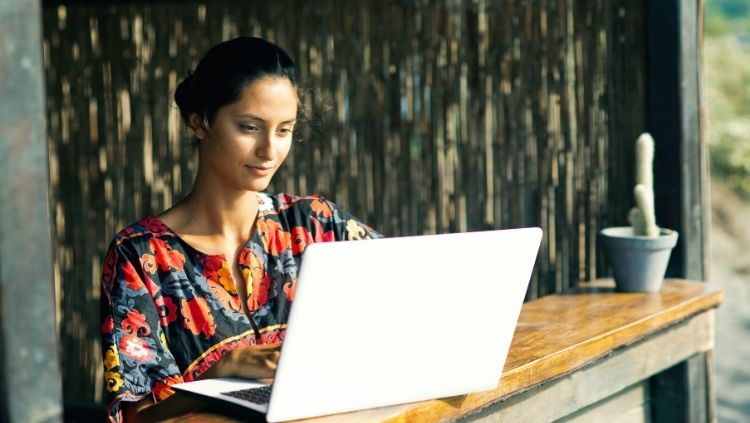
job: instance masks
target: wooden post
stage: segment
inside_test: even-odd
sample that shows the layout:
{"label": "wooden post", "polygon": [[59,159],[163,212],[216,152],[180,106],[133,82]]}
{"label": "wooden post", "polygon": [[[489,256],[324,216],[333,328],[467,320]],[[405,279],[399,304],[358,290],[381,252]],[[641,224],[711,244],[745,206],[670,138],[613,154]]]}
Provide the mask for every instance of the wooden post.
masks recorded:
{"label": "wooden post", "polygon": [[0,1],[0,113],[0,229],[0,421],[15,422],[37,422],[60,421],[62,416],[61,388],[55,315],[48,197],[49,171],[45,124],[44,82],[42,52],[41,6],[39,0]]}
{"label": "wooden post", "polygon": [[[701,120],[700,49],[702,38],[703,0],[663,0],[643,2],[646,6],[648,35],[648,129],[656,141],[654,171],[657,220],[661,226],[675,229],[680,232],[680,240],[672,256],[667,272],[669,276],[705,280],[707,273],[708,229],[709,225],[707,151],[702,135]],[[715,420],[715,394],[712,384],[712,353],[700,353],[684,362],[653,377],[651,383],[653,421],[670,421],[703,422]]]}
{"label": "wooden post", "polygon": [[657,1],[645,1],[647,17],[648,47],[648,128],[656,143],[654,164],[655,198],[657,213],[657,222],[660,226],[679,230],[680,239],[671,259],[667,273],[669,277],[683,277],[695,280],[704,280],[707,273],[707,232],[709,223],[707,155],[701,131],[700,59],[702,0],[663,0]]}
{"label": "wooden post", "polygon": [[650,382],[651,400],[651,417],[654,422],[675,422],[704,423],[716,421],[714,402],[712,394],[711,377],[712,366],[710,365],[712,353],[708,351],[696,355],[652,377]]}

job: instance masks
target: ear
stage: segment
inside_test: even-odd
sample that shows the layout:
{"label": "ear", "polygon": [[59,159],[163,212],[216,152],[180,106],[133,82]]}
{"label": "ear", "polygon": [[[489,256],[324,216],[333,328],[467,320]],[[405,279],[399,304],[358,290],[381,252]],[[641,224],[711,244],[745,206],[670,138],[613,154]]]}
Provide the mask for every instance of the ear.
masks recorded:
{"label": "ear", "polygon": [[204,139],[208,137],[208,133],[207,124],[197,113],[190,113],[188,126],[190,127],[193,132],[195,136],[199,141]]}

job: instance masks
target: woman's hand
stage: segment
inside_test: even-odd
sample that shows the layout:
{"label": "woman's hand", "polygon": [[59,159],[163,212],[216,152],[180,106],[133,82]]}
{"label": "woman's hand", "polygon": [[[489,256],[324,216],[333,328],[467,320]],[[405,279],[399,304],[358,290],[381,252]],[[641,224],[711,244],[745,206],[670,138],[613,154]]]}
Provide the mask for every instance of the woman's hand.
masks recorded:
{"label": "woman's hand", "polygon": [[[276,371],[276,366],[280,355],[281,343],[269,345],[253,345],[245,347],[236,348],[222,358],[208,371],[198,379],[225,377],[234,377],[259,380],[264,383],[271,383]],[[123,403],[126,417],[125,421],[146,422],[159,421],[176,416],[205,407],[208,403],[202,403],[194,398],[188,398],[178,393],[151,406],[153,402],[149,397],[137,403]]]}
{"label": "woman's hand", "polygon": [[254,345],[234,349],[230,353],[223,357],[208,371],[200,378],[235,377],[249,379],[272,379],[275,375],[277,363],[280,355],[281,343],[276,344]]}

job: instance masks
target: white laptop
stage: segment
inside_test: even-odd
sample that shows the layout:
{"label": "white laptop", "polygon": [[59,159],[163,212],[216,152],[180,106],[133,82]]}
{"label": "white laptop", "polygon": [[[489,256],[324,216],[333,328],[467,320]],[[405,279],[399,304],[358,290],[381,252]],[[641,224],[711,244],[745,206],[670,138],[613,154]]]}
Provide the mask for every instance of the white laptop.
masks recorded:
{"label": "white laptop", "polygon": [[270,389],[270,402],[259,404],[224,393],[264,386],[258,382],[238,379],[211,379],[174,385],[175,390],[223,400],[265,414],[270,423],[457,395],[493,389],[498,385],[539,248],[542,232],[539,228],[518,229],[315,244],[307,247],[300,271],[299,280],[273,385]]}

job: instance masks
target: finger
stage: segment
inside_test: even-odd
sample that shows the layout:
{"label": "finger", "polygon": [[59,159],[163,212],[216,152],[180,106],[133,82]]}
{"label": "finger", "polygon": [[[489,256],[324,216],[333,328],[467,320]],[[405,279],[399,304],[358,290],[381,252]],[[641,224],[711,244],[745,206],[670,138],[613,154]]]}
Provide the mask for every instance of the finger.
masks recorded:
{"label": "finger", "polygon": [[256,344],[248,346],[247,348],[251,348],[253,349],[265,351],[276,350],[280,349],[281,345],[281,343],[274,343],[272,344]]}
{"label": "finger", "polygon": [[248,379],[257,379],[264,378],[273,377],[276,370],[268,368],[264,363],[259,363],[254,366],[244,366],[236,368],[233,376]]}
{"label": "finger", "polygon": [[277,362],[279,356],[276,354],[265,353],[267,354],[261,354],[247,355],[244,360],[245,363],[253,363],[262,364],[268,361]]}
{"label": "finger", "polygon": [[275,368],[271,368],[268,366],[260,366],[253,369],[250,373],[249,377],[254,379],[271,378],[275,375]]}
{"label": "finger", "polygon": [[280,351],[281,345],[279,344],[273,344],[269,345],[265,344],[263,345],[254,345],[246,347],[241,348],[240,354],[260,355],[264,355]]}
{"label": "finger", "polygon": [[274,360],[267,359],[265,362],[265,365],[267,369],[274,371],[277,369],[277,362]]}

